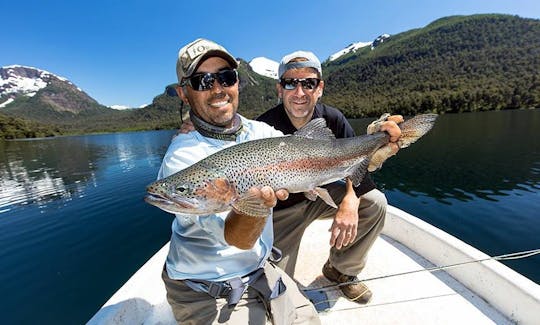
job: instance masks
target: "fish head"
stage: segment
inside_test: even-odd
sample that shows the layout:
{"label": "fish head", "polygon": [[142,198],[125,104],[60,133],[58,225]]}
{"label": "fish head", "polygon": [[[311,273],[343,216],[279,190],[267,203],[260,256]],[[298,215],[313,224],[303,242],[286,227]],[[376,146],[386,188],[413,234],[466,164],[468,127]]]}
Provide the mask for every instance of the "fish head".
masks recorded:
{"label": "fish head", "polygon": [[188,168],[166,178],[157,181],[147,186],[147,194],[145,201],[167,212],[177,214],[207,215],[229,210],[232,202],[237,196],[237,192],[235,186],[225,176],[202,169],[194,168]]}

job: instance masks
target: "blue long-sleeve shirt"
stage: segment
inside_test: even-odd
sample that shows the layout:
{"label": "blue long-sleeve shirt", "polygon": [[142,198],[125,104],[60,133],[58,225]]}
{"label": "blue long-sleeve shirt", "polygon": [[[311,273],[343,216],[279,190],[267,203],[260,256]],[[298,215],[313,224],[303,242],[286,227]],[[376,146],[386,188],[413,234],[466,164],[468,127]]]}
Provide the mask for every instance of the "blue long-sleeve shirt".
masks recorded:
{"label": "blue long-sleeve shirt", "polygon": [[[248,250],[242,250],[227,244],[224,238],[224,222],[228,212],[204,216],[198,216],[177,214],[172,224],[172,233],[170,247],[166,262],[166,270],[171,279],[200,279],[214,281],[222,281],[247,274],[262,266],[270,253],[273,243],[273,235],[272,218],[269,217],[261,235],[254,247]],[[177,172],[220,150],[245,141],[271,137],[282,136],[283,134],[264,123],[251,120],[241,117],[243,128],[235,141],[227,141],[204,137],[197,131],[177,135],[172,141],[165,155],[158,175],[158,179],[164,178]]]}

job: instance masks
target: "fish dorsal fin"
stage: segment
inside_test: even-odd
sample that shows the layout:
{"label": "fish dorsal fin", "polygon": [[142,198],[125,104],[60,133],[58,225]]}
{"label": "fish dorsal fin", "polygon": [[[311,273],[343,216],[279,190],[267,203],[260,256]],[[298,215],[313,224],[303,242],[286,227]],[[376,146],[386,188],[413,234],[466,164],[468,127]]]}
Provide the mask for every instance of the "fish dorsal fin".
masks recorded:
{"label": "fish dorsal fin", "polygon": [[317,118],[312,120],[294,133],[294,136],[302,137],[312,139],[335,139],[335,136],[329,128],[327,127],[325,119],[321,118]]}

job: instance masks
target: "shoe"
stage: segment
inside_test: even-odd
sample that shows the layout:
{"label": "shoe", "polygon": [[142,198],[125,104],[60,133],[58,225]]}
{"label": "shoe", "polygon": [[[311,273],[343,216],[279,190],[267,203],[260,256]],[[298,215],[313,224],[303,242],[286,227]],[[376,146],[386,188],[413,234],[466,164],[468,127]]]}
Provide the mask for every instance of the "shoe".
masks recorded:
{"label": "shoe", "polygon": [[360,282],[356,276],[352,276],[343,274],[337,270],[327,261],[323,267],[322,272],[325,277],[329,280],[334,282],[341,283],[353,282],[355,283],[338,286],[342,291],[346,297],[353,301],[363,304],[368,303],[371,299],[372,293],[369,289],[364,283]]}

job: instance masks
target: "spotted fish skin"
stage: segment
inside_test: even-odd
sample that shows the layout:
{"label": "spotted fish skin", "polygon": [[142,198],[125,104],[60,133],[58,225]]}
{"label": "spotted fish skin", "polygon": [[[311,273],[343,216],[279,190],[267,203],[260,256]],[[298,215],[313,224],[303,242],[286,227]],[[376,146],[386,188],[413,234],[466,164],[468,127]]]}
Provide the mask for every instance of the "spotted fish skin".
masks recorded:
{"label": "spotted fish skin", "polygon": [[[148,196],[144,199],[149,203],[171,213],[206,215],[226,211],[233,208],[248,215],[265,216],[269,213],[268,208],[248,193],[249,189],[254,187],[271,186],[274,190],[287,189],[290,193],[305,192],[307,197],[314,200],[318,196],[331,206],[336,207],[328,192],[320,186],[348,177],[357,185],[361,182],[368,168],[371,158],[377,150],[389,143],[389,134],[381,132],[350,138],[336,139],[326,125],[324,119],[314,119],[303,128],[297,131],[294,135],[256,140],[242,143],[222,150],[166,178],[156,181],[147,187]],[[436,114],[423,114],[401,124],[402,133],[411,139],[400,138],[400,146],[405,147],[425,134],[434,125]]]}

